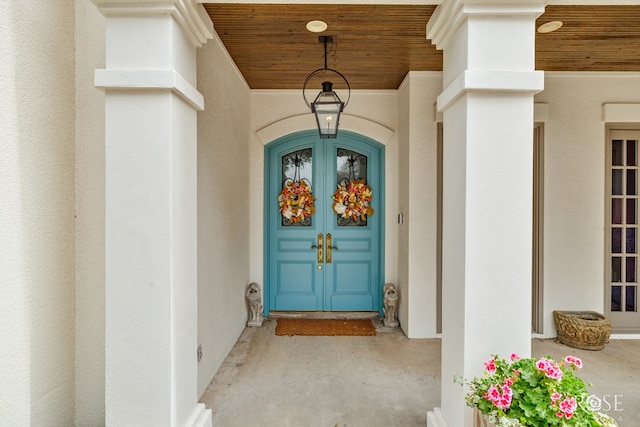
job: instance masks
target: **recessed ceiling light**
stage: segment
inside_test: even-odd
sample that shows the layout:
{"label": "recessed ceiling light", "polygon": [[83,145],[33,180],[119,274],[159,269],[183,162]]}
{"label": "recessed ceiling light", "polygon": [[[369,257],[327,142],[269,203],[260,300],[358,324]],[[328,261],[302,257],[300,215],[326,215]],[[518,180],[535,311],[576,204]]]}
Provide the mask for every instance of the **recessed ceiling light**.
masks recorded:
{"label": "recessed ceiling light", "polygon": [[550,21],[539,26],[537,30],[540,33],[549,33],[557,30],[563,26],[563,22],[561,21]]}
{"label": "recessed ceiling light", "polygon": [[307,30],[314,33],[320,33],[325,31],[328,27],[328,26],[324,21],[318,20],[311,20],[313,21],[309,21],[306,25]]}

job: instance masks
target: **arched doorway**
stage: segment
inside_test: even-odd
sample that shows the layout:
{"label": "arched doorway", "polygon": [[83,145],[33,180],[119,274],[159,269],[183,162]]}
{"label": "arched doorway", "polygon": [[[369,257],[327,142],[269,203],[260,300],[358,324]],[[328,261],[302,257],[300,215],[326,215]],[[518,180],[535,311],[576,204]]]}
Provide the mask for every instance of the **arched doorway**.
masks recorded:
{"label": "arched doorway", "polygon": [[[265,147],[265,311],[380,311],[380,291],[384,278],[384,147],[376,141],[354,132],[341,131],[337,139],[320,140],[316,131],[301,131],[279,138]],[[334,193],[340,184],[349,196],[355,191],[370,192],[373,215],[358,215],[361,210],[334,208]],[[315,211],[298,212],[299,205],[288,206],[284,197],[279,198],[284,188],[288,191],[300,191],[305,198],[313,197]]]}

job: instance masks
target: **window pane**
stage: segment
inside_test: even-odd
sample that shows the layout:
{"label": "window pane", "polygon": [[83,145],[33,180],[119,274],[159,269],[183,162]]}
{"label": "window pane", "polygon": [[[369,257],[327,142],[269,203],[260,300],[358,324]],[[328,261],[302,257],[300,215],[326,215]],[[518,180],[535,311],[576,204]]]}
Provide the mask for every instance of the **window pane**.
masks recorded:
{"label": "window pane", "polygon": [[633,140],[628,140],[627,143],[627,159],[626,164],[629,166],[636,166],[637,164],[637,141]]}
{"label": "window pane", "polygon": [[[283,189],[293,183],[303,183],[312,188],[313,169],[312,156],[312,148],[308,148],[285,154],[281,160],[281,177]],[[298,211],[303,212],[305,204],[303,202],[297,203],[301,199],[297,190],[293,189],[289,194],[293,195],[291,207],[283,213],[281,207],[281,222],[282,226],[312,226],[312,216],[307,216],[302,218],[294,216]],[[299,191],[301,187],[296,187]],[[294,215],[290,215],[293,211]]]}
{"label": "window pane", "polygon": [[623,164],[623,151],[622,149],[623,145],[623,141],[621,140],[613,140],[612,143],[612,165],[615,166],[622,166]]}
{"label": "window pane", "polygon": [[614,253],[622,253],[622,229],[620,228],[613,228],[612,231],[612,239],[611,248],[612,246],[611,252]]}
{"label": "window pane", "polygon": [[637,172],[638,171],[629,169],[629,170],[625,171],[627,172],[627,189],[626,194],[629,195],[636,195],[637,193],[637,182],[636,184],[637,177]]}
{"label": "window pane", "polygon": [[626,216],[626,223],[629,224],[637,224],[637,199],[627,199],[626,202],[627,207]]}
{"label": "window pane", "polygon": [[613,224],[622,224],[622,204],[623,200],[622,199],[616,198],[617,199],[612,199],[611,214],[612,219],[611,220]]}
{"label": "window pane", "polygon": [[612,257],[611,272],[611,281],[614,282],[621,282],[622,280],[622,258],[620,257]]}
{"label": "window pane", "polygon": [[295,181],[307,180],[308,184],[312,186],[312,148],[300,150],[284,155],[282,158],[282,180],[284,183],[287,179]]}
{"label": "window pane", "polygon": [[623,189],[622,180],[622,170],[618,169],[614,169],[613,171],[612,169],[612,195],[621,195],[623,194],[622,187]]}
{"label": "window pane", "polygon": [[[342,148],[338,148],[336,162],[336,181],[340,187],[347,190],[353,186],[349,184],[353,181],[363,181],[366,185],[367,179],[367,165],[368,159],[366,155],[350,150]],[[341,227],[346,226],[367,226],[367,215],[360,215],[360,211],[368,206],[369,201],[353,194],[354,202],[348,204],[345,197],[345,202],[346,209],[344,214],[337,214],[337,225]],[[349,212],[357,212],[349,216]]]}
{"label": "window pane", "polygon": [[627,228],[626,233],[626,253],[636,253],[636,229],[634,228]]}
{"label": "window pane", "polygon": [[622,287],[620,286],[612,286],[611,289],[611,307],[610,311],[614,312],[618,312],[621,311],[621,307],[622,301],[621,302],[622,291]]}
{"label": "window pane", "polygon": [[626,273],[625,282],[632,283],[636,282],[636,262],[637,258],[635,257],[627,257],[626,260]]}
{"label": "window pane", "polygon": [[628,312],[636,312],[637,310],[636,297],[636,286],[627,286],[625,290],[625,311]]}
{"label": "window pane", "polygon": [[337,182],[353,180],[367,180],[367,156],[347,149],[338,148],[337,153]]}

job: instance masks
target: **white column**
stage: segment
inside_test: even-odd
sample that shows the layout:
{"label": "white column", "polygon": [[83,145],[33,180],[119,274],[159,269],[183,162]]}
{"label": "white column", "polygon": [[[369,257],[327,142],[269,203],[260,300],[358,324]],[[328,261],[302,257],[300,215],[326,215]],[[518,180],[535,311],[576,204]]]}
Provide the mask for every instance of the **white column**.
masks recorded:
{"label": "white column", "polygon": [[513,352],[529,357],[531,345],[532,162],[533,118],[533,95],[543,89],[543,72],[535,72],[535,20],[544,10],[544,1],[451,0],[442,2],[428,23],[427,36],[444,53],[443,92],[438,98],[438,109],[443,112],[444,130],[443,203],[443,318],[441,407],[428,415],[429,426],[472,426],[471,411],[464,403],[465,389],[452,381],[455,374],[470,378],[482,373],[484,362],[494,353],[507,357]]}
{"label": "white column", "polygon": [[107,426],[211,426],[211,412],[197,402],[197,275],[196,147],[197,111],[203,109],[203,97],[196,89],[196,49],[212,37],[212,25],[203,8],[192,0],[149,0],[138,2],[127,0],[92,0],[106,18],[106,69],[96,70],[95,85],[105,90],[106,209],[105,352],[106,373],[105,408]]}

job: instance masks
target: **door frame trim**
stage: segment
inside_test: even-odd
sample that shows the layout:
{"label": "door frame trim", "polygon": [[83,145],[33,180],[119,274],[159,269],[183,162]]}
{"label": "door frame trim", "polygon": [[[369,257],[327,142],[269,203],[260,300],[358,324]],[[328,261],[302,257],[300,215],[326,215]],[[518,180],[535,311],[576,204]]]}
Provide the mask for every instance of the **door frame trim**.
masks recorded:
{"label": "door frame trim", "polygon": [[[377,122],[360,117],[342,113],[340,117],[340,131],[346,130],[366,137],[386,146],[395,134],[393,130]],[[312,124],[312,117],[308,114],[303,114],[288,117],[268,125],[256,131],[256,135],[265,146],[281,138],[298,132],[311,130],[308,124]]]}
{"label": "door frame trim", "polygon": [[[605,147],[604,166],[605,176],[604,207],[605,207],[603,240],[604,254],[605,259],[603,271],[603,314],[611,320],[612,333],[621,335],[632,334],[637,334],[640,330],[640,324],[627,325],[624,323],[626,319],[623,318],[625,311],[611,312],[611,288],[612,284],[611,275],[611,228],[613,224],[611,222],[611,172],[612,168],[611,155],[611,141],[615,138],[614,134],[624,133],[628,132],[638,134],[640,130],[637,123],[627,123],[623,124],[607,123],[605,135]],[[638,281],[638,276],[639,272],[636,272],[636,284]],[[615,282],[625,286],[626,282]],[[639,298],[636,293],[636,306]],[[640,269],[637,265],[636,268]]]}
{"label": "door frame trim", "polygon": [[544,334],[544,180],[545,176],[544,171],[544,123],[535,121],[534,126],[533,158],[534,162],[533,167],[533,197],[532,258],[532,333]]}
{"label": "door frame trim", "polygon": [[[269,207],[270,203],[269,196],[270,154],[273,149],[293,138],[309,135],[317,138],[317,130],[306,129],[301,131],[294,132],[283,135],[264,145],[263,158],[264,167],[263,182],[263,265],[263,297],[264,315],[268,316],[271,310],[270,303],[270,288],[269,277],[270,259],[269,255],[270,229],[268,225],[274,216]],[[341,130],[342,133],[347,133],[356,138],[369,140],[363,142],[378,146],[380,153],[379,159],[381,188],[379,189],[380,207],[375,213],[380,215],[379,226],[379,235],[380,249],[379,256],[380,280],[378,296],[378,313],[382,315],[383,303],[381,299],[383,295],[382,290],[386,279],[385,274],[386,245],[385,232],[385,221],[386,199],[385,195],[386,183],[386,145],[365,134],[349,131]]]}

